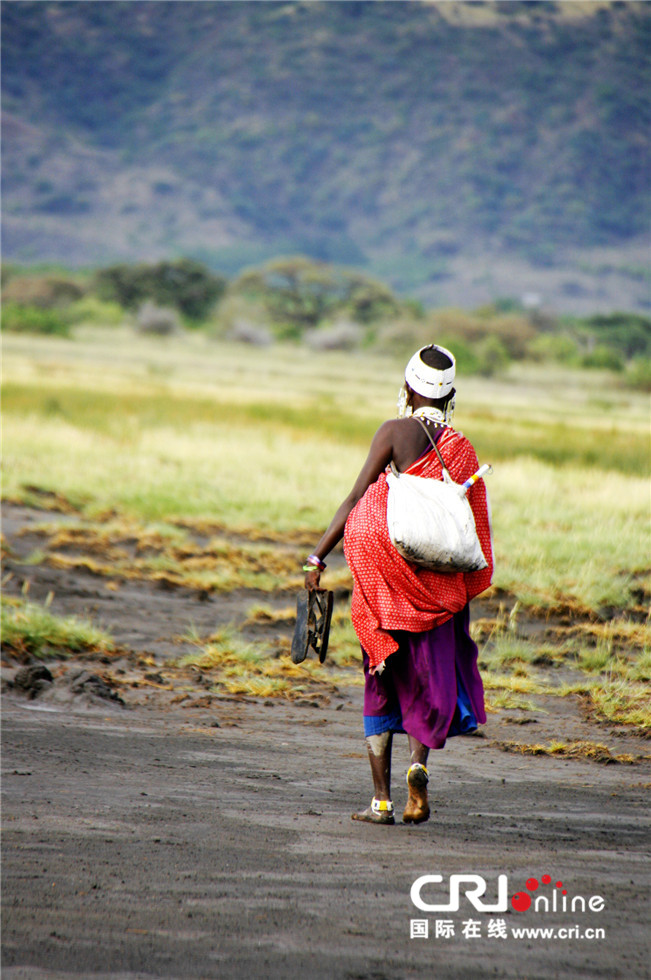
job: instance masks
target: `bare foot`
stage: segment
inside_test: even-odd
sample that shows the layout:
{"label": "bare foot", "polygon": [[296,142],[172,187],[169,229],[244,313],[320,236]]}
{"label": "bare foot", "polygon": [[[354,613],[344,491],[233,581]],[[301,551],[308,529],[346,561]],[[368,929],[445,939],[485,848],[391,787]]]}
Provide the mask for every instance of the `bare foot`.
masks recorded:
{"label": "bare foot", "polygon": [[403,823],[420,823],[428,820],[430,813],[427,791],[428,777],[427,770],[421,766],[411,766],[407,775],[407,783],[409,791],[408,801],[403,813]]}
{"label": "bare foot", "polygon": [[378,824],[394,825],[395,821],[393,811],[386,811],[376,812],[371,805],[366,809],[360,812],[351,814],[351,819],[357,821],[361,821]]}

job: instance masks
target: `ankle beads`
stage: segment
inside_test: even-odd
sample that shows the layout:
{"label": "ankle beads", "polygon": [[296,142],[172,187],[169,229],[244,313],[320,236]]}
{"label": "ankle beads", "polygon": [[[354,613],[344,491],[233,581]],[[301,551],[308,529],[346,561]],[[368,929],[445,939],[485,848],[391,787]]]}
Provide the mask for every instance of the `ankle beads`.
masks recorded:
{"label": "ankle beads", "polygon": [[393,801],[379,800],[374,797],[372,800],[371,807],[372,811],[376,814],[387,813],[392,814],[394,811]]}
{"label": "ankle beads", "polygon": [[[409,778],[411,773],[419,773],[419,782],[423,780],[423,776],[425,785],[429,780],[429,774],[427,768],[423,764],[415,763],[408,768],[406,775],[406,782],[409,787]],[[421,776],[420,773],[424,774]]]}

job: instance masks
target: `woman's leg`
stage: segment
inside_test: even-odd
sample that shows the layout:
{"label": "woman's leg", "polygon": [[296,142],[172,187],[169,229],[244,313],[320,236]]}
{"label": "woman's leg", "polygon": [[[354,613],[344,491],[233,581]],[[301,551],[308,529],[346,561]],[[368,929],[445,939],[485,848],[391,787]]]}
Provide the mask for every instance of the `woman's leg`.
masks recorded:
{"label": "woman's leg", "polygon": [[352,819],[380,823],[394,823],[393,808],[391,801],[390,785],[391,779],[391,758],[393,733],[389,731],[379,734],[366,736],[366,742],[374,787],[374,803],[364,811],[352,814]]}
{"label": "woman's leg", "polygon": [[366,737],[367,747],[373,780],[376,799],[390,801],[391,797],[390,791],[391,773],[392,733],[391,731],[376,735]]}
{"label": "woman's leg", "polygon": [[411,765],[407,773],[407,784],[409,793],[408,800],[403,815],[403,822],[408,823],[418,823],[426,821],[429,817],[430,811],[427,792],[428,776],[426,765],[428,757],[429,748],[420,742],[413,736],[408,735]]}

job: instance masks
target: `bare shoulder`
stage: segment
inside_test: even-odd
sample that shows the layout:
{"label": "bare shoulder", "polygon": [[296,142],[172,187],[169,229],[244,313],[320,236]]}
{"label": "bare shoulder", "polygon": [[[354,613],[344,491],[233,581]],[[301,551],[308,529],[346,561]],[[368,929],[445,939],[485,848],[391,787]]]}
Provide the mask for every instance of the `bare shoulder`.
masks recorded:
{"label": "bare shoulder", "polygon": [[374,436],[374,441],[381,442],[392,442],[396,436],[401,430],[400,428],[406,419],[392,419],[384,422],[378,427]]}
{"label": "bare shoulder", "polygon": [[402,434],[412,429],[411,419],[408,417],[403,418],[391,419],[382,423],[376,432],[382,432],[394,434]]}

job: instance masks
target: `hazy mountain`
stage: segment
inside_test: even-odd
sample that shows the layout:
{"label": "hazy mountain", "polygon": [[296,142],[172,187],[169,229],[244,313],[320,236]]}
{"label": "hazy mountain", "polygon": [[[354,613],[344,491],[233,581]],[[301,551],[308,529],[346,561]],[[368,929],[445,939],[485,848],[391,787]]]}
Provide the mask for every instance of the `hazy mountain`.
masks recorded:
{"label": "hazy mountain", "polygon": [[536,292],[568,308],[648,305],[648,265],[643,243],[649,229],[649,65],[651,9],[647,3],[193,2],[48,2],[5,1],[2,5],[4,258],[82,264],[190,254],[228,272],[276,253],[298,252],[363,267],[430,301],[473,304],[494,294]]}

